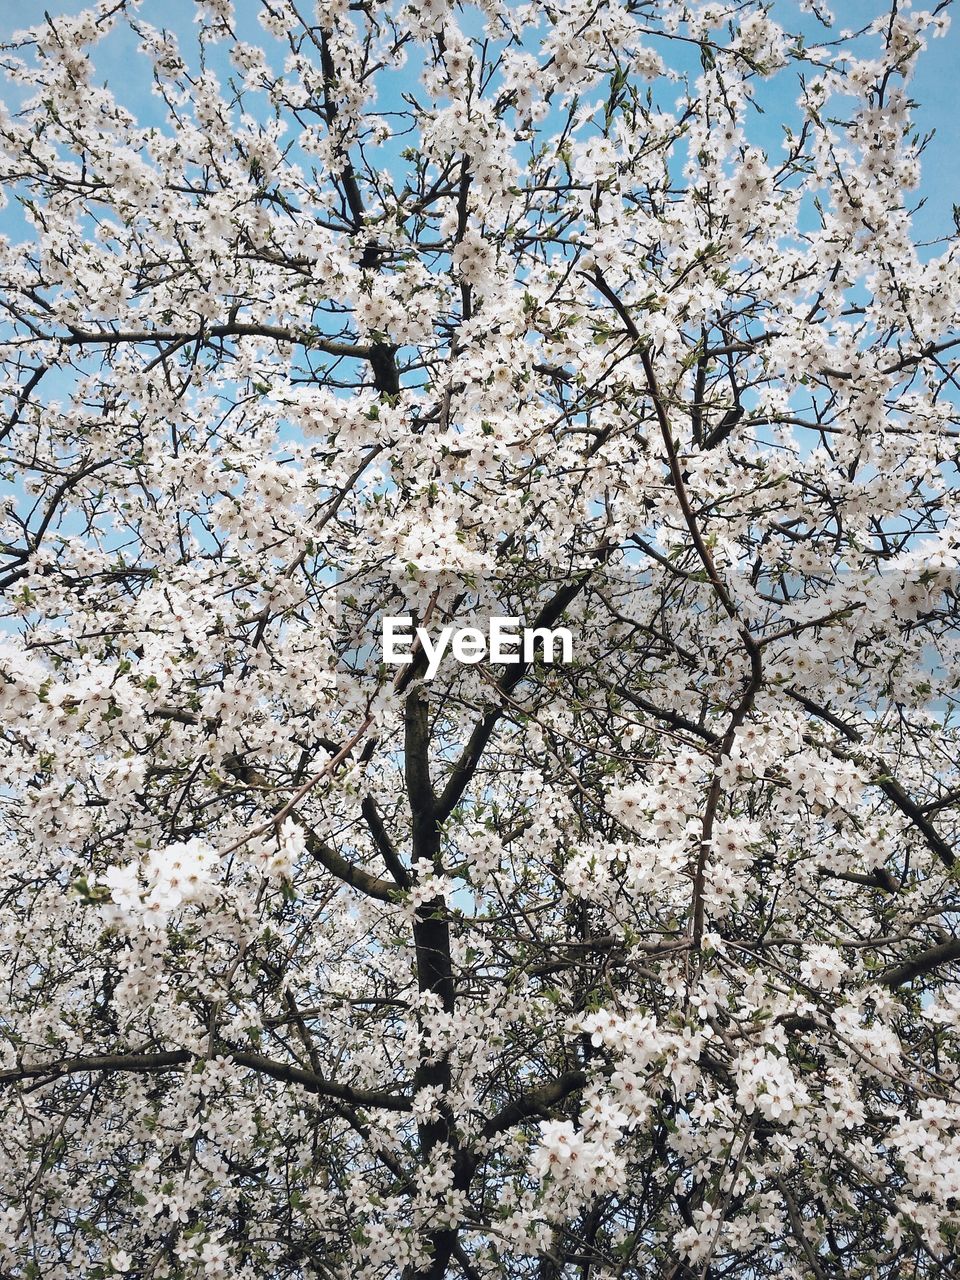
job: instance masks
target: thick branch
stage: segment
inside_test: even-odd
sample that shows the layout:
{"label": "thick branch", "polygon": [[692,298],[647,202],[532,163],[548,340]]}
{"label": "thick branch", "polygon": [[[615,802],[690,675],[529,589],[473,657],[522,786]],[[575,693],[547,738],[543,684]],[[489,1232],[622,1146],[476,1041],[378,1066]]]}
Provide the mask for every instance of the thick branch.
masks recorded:
{"label": "thick branch", "polygon": [[267,324],[233,323],[209,326],[197,332],[168,330],[86,330],[72,328],[69,334],[45,334],[45,340],[67,346],[155,343],[182,343],[186,341],[206,341],[212,339],[238,337],[261,337],[304,346],[336,356],[370,360],[372,347],[324,338],[320,335]]}
{"label": "thick branch", "polygon": [[420,690],[416,689],[406,698],[404,719],[405,727],[404,755],[405,779],[414,829],[414,844],[422,847],[419,856],[432,857],[436,834],[436,801],[430,777],[429,760],[430,735],[428,705]]}
{"label": "thick branch", "polygon": [[397,884],[403,888],[409,888],[412,882],[410,875],[400,858],[387,832],[373,797],[368,795],[364,799],[361,806],[361,811],[373,839],[384,862]]}
{"label": "thick branch", "polygon": [[311,856],[329,872],[348,885],[375,899],[387,902],[395,902],[397,898],[397,887],[390,882],[375,876],[349,862],[317,836],[315,832],[307,830],[306,847]]}
{"label": "thick branch", "polygon": [[143,1054],[118,1054],[64,1059],[51,1063],[27,1064],[0,1071],[0,1086],[27,1079],[42,1078],[54,1079],[65,1075],[96,1071],[132,1073],[150,1073],[170,1070],[187,1064],[194,1057],[188,1050]]}
{"label": "thick branch", "polygon": [[[477,722],[463,751],[454,766],[436,806],[437,822],[442,823],[447,819],[463,795],[473,776],[483,752],[503,712],[503,707],[494,707]],[[533,624],[534,628],[550,628],[558,621],[567,607],[583,589],[591,575],[587,572],[557,592],[540,612]],[[500,693],[510,694],[526,674],[528,664],[521,661],[512,665],[509,673],[495,686]]]}
{"label": "thick branch", "polygon": [[960,938],[951,940],[924,950],[909,960],[885,972],[882,976],[883,983],[892,989],[905,984],[941,966],[960,959]]}
{"label": "thick branch", "polygon": [[586,1073],[580,1070],[565,1073],[556,1080],[525,1093],[504,1106],[499,1112],[488,1120],[484,1128],[484,1136],[488,1138],[504,1132],[527,1118],[544,1113],[570,1095],[585,1087],[588,1081]]}
{"label": "thick branch", "polygon": [[[114,1054],[69,1058],[50,1063],[26,1064],[0,1072],[0,1086],[28,1079],[54,1080],[63,1076],[93,1072],[142,1073],[156,1073],[173,1070],[203,1058],[186,1050],[142,1054]],[[401,1111],[410,1110],[410,1100],[403,1095],[358,1089],[329,1080],[319,1074],[253,1053],[237,1051],[227,1055],[236,1064],[279,1081],[298,1084],[311,1093],[349,1103],[355,1106]]]}

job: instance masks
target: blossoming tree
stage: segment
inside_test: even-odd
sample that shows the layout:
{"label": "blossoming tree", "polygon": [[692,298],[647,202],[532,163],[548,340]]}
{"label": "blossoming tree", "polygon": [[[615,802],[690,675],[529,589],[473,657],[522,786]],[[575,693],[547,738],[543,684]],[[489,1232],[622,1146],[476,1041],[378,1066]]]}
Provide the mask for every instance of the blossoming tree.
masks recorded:
{"label": "blossoming tree", "polygon": [[[199,0],[195,29],[152,0],[103,0],[81,14],[46,13],[2,51],[3,370],[0,700],[3,739],[0,1270],[5,1277],[533,1279],[946,1276],[960,1227],[960,1042],[956,668],[958,251],[956,236],[919,246],[912,221],[923,141],[911,124],[910,74],[946,16],[898,4],[845,34],[816,5],[620,0],[450,6],[443,0]],[[378,643],[384,611],[439,628],[501,616],[571,630],[573,660],[490,663],[384,664]]]}

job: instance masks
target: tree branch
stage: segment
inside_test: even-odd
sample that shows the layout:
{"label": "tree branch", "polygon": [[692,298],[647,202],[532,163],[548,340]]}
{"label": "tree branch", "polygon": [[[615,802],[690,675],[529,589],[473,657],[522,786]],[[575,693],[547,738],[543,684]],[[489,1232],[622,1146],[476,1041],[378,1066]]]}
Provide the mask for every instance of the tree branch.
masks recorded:
{"label": "tree branch", "polygon": [[[952,847],[932,824],[922,809],[908,794],[900,783],[894,777],[886,776],[879,779],[875,783],[922,834],[927,845],[947,867],[952,867],[956,859]],[[828,723],[850,742],[863,743],[863,734],[836,715],[793,688],[787,688],[787,694],[814,715]]]}
{"label": "tree branch", "polygon": [[324,338],[320,335],[267,324],[233,323],[209,326],[196,332],[157,330],[86,330],[71,328],[70,334],[52,334],[44,335],[46,341],[59,343],[63,346],[101,345],[149,343],[180,343],[212,339],[249,336],[267,338],[299,345],[340,357],[370,360],[373,349],[369,346]]}
{"label": "tree branch", "polygon": [[[498,706],[491,709],[477,722],[461,754],[455,763],[436,805],[436,821],[441,824],[448,818],[464,793],[472,778],[486,745],[503,713],[503,707]],[[591,577],[589,571],[562,588],[543,607],[533,624],[534,628],[548,628],[558,621],[564,611],[582,590]],[[509,673],[494,686],[499,693],[510,694],[526,674],[528,664],[522,661],[512,665]]]}
{"label": "tree branch", "polygon": [[[152,1073],[177,1069],[195,1061],[203,1061],[203,1057],[186,1050],[141,1054],[114,1054],[69,1058],[46,1064],[26,1064],[0,1072],[0,1087],[27,1079],[46,1079],[50,1081],[69,1075],[93,1072]],[[410,1100],[405,1095],[358,1089],[329,1080],[319,1074],[251,1052],[227,1051],[226,1056],[236,1064],[279,1081],[298,1084],[311,1093],[345,1102],[355,1106],[401,1111],[411,1110]]]}
{"label": "tree branch", "polygon": [[944,965],[960,959],[960,939],[953,939],[927,949],[910,959],[893,968],[886,970],[881,976],[881,982],[892,989],[905,984],[920,976]]}
{"label": "tree branch", "polygon": [[498,1113],[489,1119],[484,1127],[484,1136],[490,1138],[509,1129],[523,1120],[542,1113],[584,1087],[588,1081],[587,1075],[582,1069],[565,1073],[556,1080],[525,1093],[504,1106]]}
{"label": "tree branch", "polygon": [[388,881],[375,876],[349,862],[322,840],[312,829],[305,827],[307,852],[329,872],[348,885],[371,897],[386,902],[397,902],[397,886]]}

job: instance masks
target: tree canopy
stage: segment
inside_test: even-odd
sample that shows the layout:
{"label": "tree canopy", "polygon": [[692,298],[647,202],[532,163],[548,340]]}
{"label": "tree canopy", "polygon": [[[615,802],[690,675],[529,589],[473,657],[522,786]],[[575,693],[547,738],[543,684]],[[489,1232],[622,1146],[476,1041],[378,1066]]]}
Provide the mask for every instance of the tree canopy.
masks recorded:
{"label": "tree canopy", "polygon": [[[925,139],[913,125],[910,77],[947,15],[895,2],[846,32],[820,6],[674,0],[479,1],[198,0],[185,23],[153,0],[104,0],[81,13],[47,13],[0,52],[6,85],[0,119],[2,321],[0,733],[3,767],[0,837],[0,1275],[38,1280],[347,1280],[738,1280],[948,1275],[960,1225],[957,620],[960,283],[957,228],[921,244],[914,215]],[[506,617],[573,636],[571,661],[459,662],[383,661],[383,616],[408,616],[428,630]]]}

